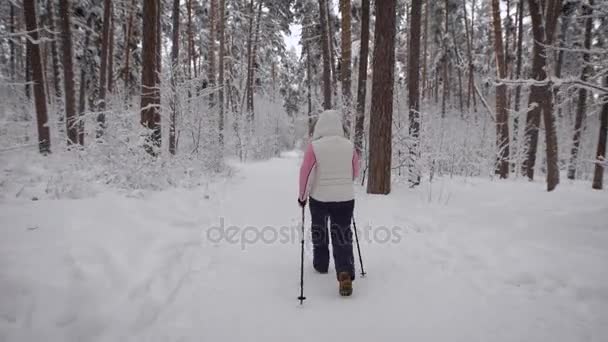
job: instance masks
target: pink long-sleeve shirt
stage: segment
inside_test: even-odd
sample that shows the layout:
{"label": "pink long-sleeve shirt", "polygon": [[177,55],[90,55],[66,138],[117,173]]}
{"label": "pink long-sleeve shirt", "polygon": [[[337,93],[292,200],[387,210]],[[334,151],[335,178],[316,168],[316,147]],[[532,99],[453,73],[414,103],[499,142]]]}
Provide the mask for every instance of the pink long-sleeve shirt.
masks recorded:
{"label": "pink long-sleeve shirt", "polygon": [[[299,186],[299,199],[302,201],[306,200],[308,196],[310,180],[311,175],[315,169],[317,163],[312,143],[309,143],[306,149],[304,156],[303,162],[300,169]],[[353,176],[353,180],[359,176],[359,154],[353,149],[352,166]]]}

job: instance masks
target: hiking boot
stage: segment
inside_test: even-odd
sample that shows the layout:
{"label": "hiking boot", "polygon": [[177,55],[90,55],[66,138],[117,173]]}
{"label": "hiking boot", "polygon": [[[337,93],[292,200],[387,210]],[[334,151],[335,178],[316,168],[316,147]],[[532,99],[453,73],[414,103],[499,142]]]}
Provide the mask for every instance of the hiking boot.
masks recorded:
{"label": "hiking boot", "polygon": [[352,280],[351,275],[347,272],[340,272],[338,275],[339,288],[339,292],[341,296],[349,296],[353,293]]}

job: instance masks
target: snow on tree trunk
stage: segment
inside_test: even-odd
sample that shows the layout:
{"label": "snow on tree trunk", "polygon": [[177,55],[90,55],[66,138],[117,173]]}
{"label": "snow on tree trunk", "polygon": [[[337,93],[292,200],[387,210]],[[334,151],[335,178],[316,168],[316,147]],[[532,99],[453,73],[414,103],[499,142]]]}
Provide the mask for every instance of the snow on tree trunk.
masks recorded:
{"label": "snow on tree trunk", "polygon": [[[576,178],[577,162],[579,151],[580,139],[583,127],[583,123],[586,111],[587,89],[582,86],[578,91],[578,98],[577,107],[570,160],[567,178],[573,180]],[[582,82],[586,82],[592,70],[589,51],[591,47],[593,20],[592,16],[593,14],[593,1],[590,1],[590,4],[583,5],[583,17],[586,18],[585,23],[584,46],[585,52],[583,52],[583,66],[580,78]]]}
{"label": "snow on tree trunk", "polygon": [[[553,112],[552,92],[548,84],[531,86],[528,108],[532,108],[528,113],[526,120],[526,148],[527,158],[523,165],[523,171],[531,181],[534,177],[534,170],[538,140],[538,132],[542,113],[545,129],[547,167],[547,189],[552,192],[559,183],[559,175],[556,131]],[[529,7],[532,20],[532,28],[534,39],[532,77],[535,81],[547,82],[547,46],[552,44],[557,20],[561,11],[561,0],[547,0],[547,10],[544,16],[538,0],[528,0]]]}
{"label": "snow on tree trunk", "polygon": [[108,54],[110,26],[111,8],[111,0],[104,0],[104,8],[103,25],[102,34],[101,57],[99,76],[99,97],[97,100],[97,109],[98,113],[97,118],[97,123],[96,138],[100,138],[103,136],[106,125],[105,120],[106,99],[107,81],[107,76]]}
{"label": "snow on tree trunk", "polygon": [[[61,90],[59,64],[59,60],[58,56],[56,38],[51,43],[51,54],[53,77],[53,82],[55,93],[55,99],[60,100],[62,96]],[[55,13],[53,4],[53,0],[47,0],[47,6],[49,25],[49,30],[54,33],[56,31],[55,26]]]}
{"label": "snow on tree trunk", "polygon": [[[608,94],[605,94],[602,99],[603,101],[602,109],[600,115],[600,123],[598,143],[596,152],[596,156],[598,159],[603,161],[602,165],[596,163],[594,171],[594,176],[592,185],[593,189],[597,189],[599,190],[603,188],[603,179],[604,171],[608,166],[608,161],[605,159],[606,155],[606,150],[608,130]],[[608,75],[604,79],[604,86],[608,88]]]}
{"label": "snow on tree trunk", "polygon": [[410,24],[410,34],[408,66],[408,99],[409,133],[411,141],[410,152],[409,179],[410,185],[418,185],[420,182],[420,175],[416,168],[416,161],[419,155],[418,147],[419,143],[420,121],[420,53],[422,4],[422,0],[413,0],[411,5]]}
{"label": "snow on tree trunk", "polygon": [[143,20],[142,65],[141,110],[141,124],[150,131],[148,131],[144,147],[147,152],[152,155],[157,155],[161,142],[160,114],[157,102],[158,97],[157,95],[158,89],[156,73],[157,69],[156,64],[157,60],[156,55],[158,50],[157,45],[157,32],[158,0],[145,0],[143,7],[143,15],[146,20]]}
{"label": "snow on tree trunk", "polygon": [[179,25],[180,21],[179,17],[180,11],[180,0],[173,0],[172,19],[173,26],[172,39],[171,62],[171,83],[173,91],[173,96],[171,104],[171,110],[169,129],[169,150],[170,154],[175,155],[177,150],[176,127],[176,121],[178,113],[178,107],[179,95],[176,89],[179,69],[179,37],[180,29]]}
{"label": "snow on tree trunk", "polygon": [[372,97],[370,120],[369,146],[370,168],[367,188],[367,192],[371,194],[388,194],[391,190],[392,126],[393,98],[393,87],[395,67],[396,4],[396,0],[376,1],[375,9],[376,17],[373,64]]}
{"label": "snow on tree trunk", "polygon": [[361,33],[359,59],[358,84],[357,87],[357,107],[355,127],[355,147],[359,152],[363,150],[364,129],[365,109],[367,90],[368,59],[369,49],[369,34],[370,4],[370,0],[362,0],[361,19]]}

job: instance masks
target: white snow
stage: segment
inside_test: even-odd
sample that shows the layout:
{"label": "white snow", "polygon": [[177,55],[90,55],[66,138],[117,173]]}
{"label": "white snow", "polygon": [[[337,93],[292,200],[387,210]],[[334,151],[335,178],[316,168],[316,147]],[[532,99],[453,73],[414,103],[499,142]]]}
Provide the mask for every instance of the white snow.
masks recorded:
{"label": "white snow", "polygon": [[[334,274],[320,275],[312,270],[309,244],[305,262],[305,304],[299,307],[299,209],[295,203],[299,154],[290,153],[269,161],[234,166],[235,175],[203,187],[146,192],[127,197],[124,192],[98,187],[94,195],[78,199],[45,199],[36,201],[6,193],[0,196],[0,341],[387,341],[607,341],[608,333],[608,191],[592,191],[588,182],[561,184],[555,193],[545,193],[542,181],[530,183],[519,180],[500,181],[441,178],[415,190],[397,186],[390,196],[370,196],[358,188],[356,214],[367,278],[356,280],[352,298],[339,298]],[[216,240],[217,227],[223,219],[225,229],[235,233],[230,242]],[[252,242],[256,231],[265,233],[265,241]],[[279,234],[275,242],[273,229]]]}

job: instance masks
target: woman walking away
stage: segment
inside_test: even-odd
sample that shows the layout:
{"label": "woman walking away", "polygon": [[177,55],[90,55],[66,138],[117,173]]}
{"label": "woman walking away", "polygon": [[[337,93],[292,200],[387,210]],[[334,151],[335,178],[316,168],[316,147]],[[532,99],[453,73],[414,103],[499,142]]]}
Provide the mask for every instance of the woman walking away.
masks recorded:
{"label": "woman walking away", "polygon": [[351,223],[354,207],[354,194],[353,181],[358,175],[359,158],[351,142],[344,137],[344,132],[338,111],[329,110],[322,113],[318,119],[314,129],[313,139],[306,150],[300,171],[299,192],[298,202],[301,207],[305,207],[309,196],[312,221],[313,267],[320,273],[327,273],[329,265],[329,249],[328,218],[331,238],[334,262],[337,277],[339,284],[339,293],[343,296],[350,296],[352,292],[352,282],[355,278]]}

